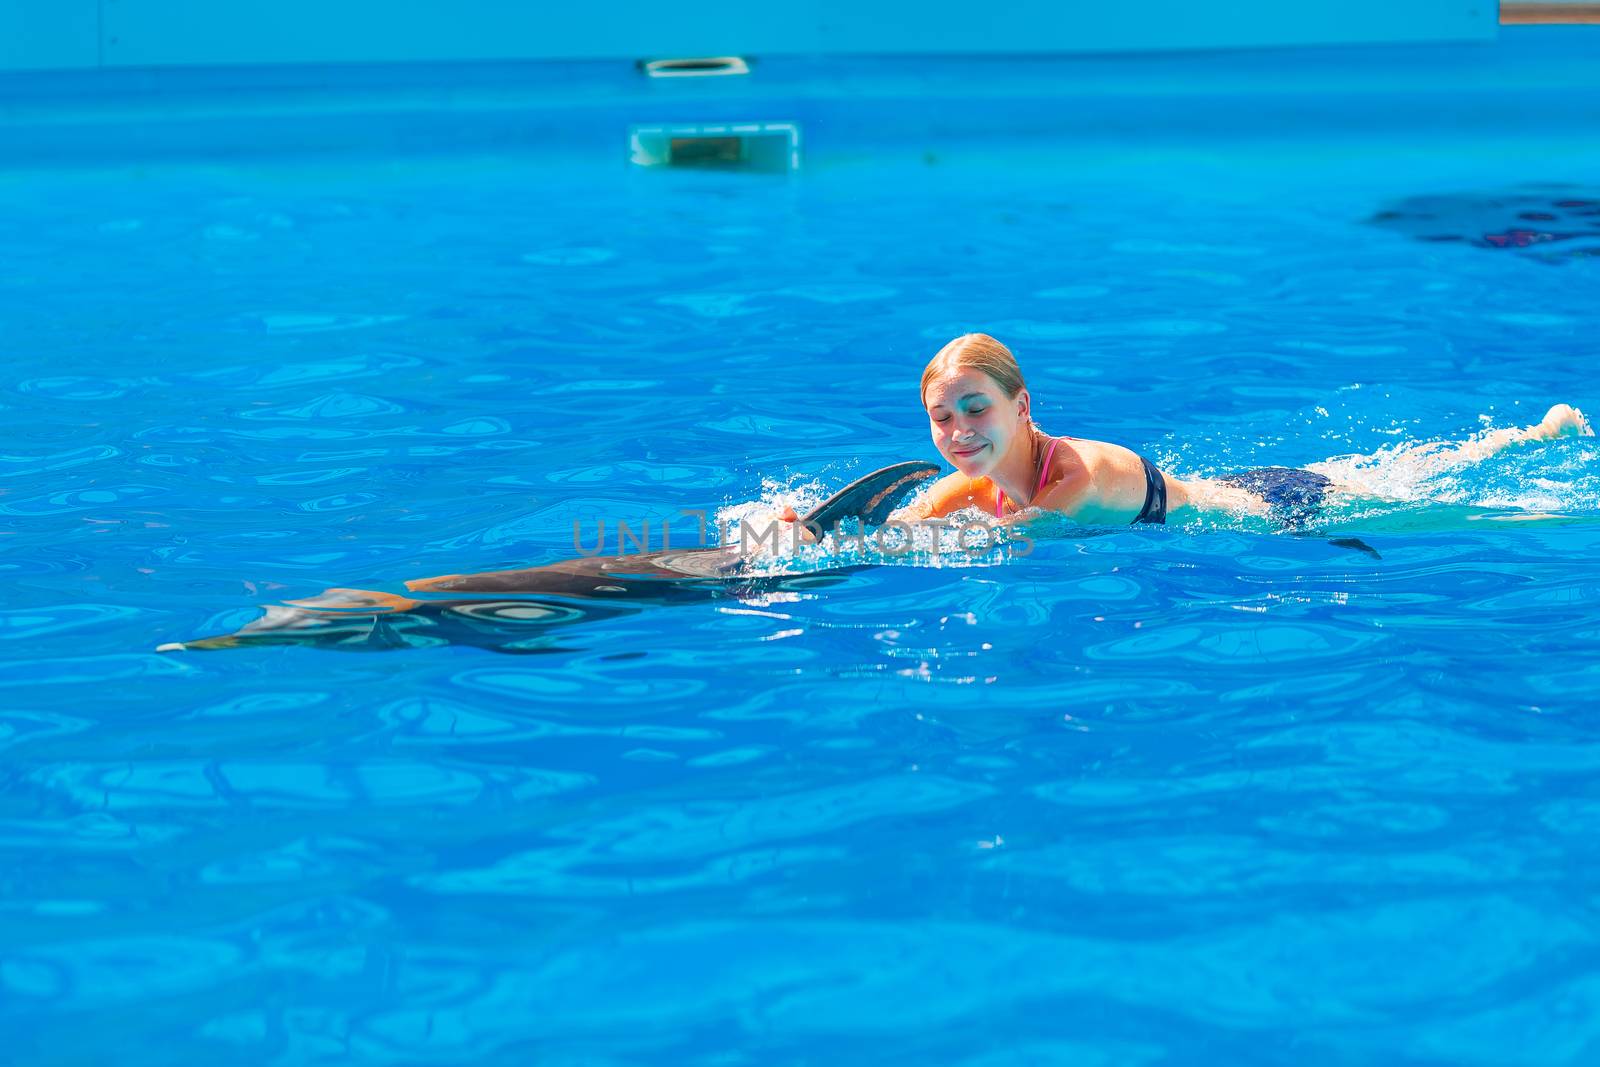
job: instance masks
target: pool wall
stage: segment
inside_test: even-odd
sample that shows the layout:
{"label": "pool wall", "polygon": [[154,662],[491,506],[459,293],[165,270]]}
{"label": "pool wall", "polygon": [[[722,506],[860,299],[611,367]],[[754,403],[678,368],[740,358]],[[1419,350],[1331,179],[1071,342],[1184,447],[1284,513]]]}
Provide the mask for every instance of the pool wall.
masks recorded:
{"label": "pool wall", "polygon": [[627,0],[601,5],[516,4],[502,0],[441,0],[400,4],[379,0],[281,0],[202,5],[191,0],[12,0],[0,6],[0,69],[82,69],[122,67],[657,57],[662,55],[943,54],[1102,52],[1400,42],[1491,40],[1497,29],[1498,5],[1491,0],[1234,0],[1220,7],[1183,0],[1146,0],[1137,4],[1107,4],[1076,0],[992,0],[978,8],[951,0],[818,0],[780,5],[754,5],[738,0],[706,0],[682,6]]}
{"label": "pool wall", "polygon": [[1513,27],[1503,29],[1496,44],[1451,42],[1354,48],[1322,46],[1264,50],[1154,53],[1108,60],[1098,56],[773,57],[759,61],[750,76],[652,81],[625,61],[591,60],[204,67],[0,72],[6,122],[0,123],[0,167],[92,165],[178,159],[215,162],[249,158],[396,156],[466,153],[557,153],[626,166],[629,126],[653,123],[782,121],[800,124],[807,158],[882,160],[900,154],[943,153],[956,144],[1019,135],[1062,147],[1106,141],[1224,146],[1250,137],[1334,145],[1353,137],[1413,144],[1419,132],[1587,137],[1600,121],[1600,27]]}

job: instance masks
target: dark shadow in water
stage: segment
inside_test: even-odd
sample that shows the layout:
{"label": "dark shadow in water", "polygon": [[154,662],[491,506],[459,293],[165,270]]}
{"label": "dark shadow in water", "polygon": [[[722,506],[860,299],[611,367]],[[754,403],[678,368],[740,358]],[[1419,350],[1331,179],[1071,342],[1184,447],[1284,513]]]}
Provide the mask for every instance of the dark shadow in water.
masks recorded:
{"label": "dark shadow in water", "polygon": [[1498,192],[1419,195],[1406,198],[1377,211],[1368,222],[1424,241],[1463,244],[1486,249],[1523,251],[1548,262],[1600,255],[1600,190],[1561,184],[1529,185]]}

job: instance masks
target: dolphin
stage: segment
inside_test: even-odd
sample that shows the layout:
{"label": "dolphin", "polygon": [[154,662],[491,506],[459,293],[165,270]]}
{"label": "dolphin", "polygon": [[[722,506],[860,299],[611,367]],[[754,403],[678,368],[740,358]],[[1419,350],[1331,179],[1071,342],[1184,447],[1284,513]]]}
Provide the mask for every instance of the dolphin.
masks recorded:
{"label": "dolphin", "polygon": [[[267,644],[295,644],[356,650],[374,650],[458,643],[517,653],[560,652],[551,628],[637,612],[645,607],[754,596],[787,587],[810,588],[837,582],[840,575],[865,567],[860,564],[798,574],[748,574],[747,557],[737,544],[690,549],[674,549],[631,555],[583,557],[525,569],[432,577],[405,582],[408,596],[370,590],[332,588],[317,596],[266,607],[263,615],[234,633],[160,645],[156,651],[209,650]],[[845,519],[858,519],[864,528],[879,526],[912,490],[939,472],[937,464],[906,461],[880,469],[855,480],[798,521],[815,534],[836,530]]]}

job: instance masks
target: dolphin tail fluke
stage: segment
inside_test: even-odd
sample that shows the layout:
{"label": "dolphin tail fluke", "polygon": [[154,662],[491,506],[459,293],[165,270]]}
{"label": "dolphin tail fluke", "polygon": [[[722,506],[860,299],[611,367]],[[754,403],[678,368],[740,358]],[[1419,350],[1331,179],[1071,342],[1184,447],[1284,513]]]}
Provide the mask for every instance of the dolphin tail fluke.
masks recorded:
{"label": "dolphin tail fluke", "polygon": [[420,605],[419,601],[379,591],[333,588],[315,596],[266,607],[262,616],[233,633],[183,642],[173,642],[158,646],[157,652],[202,651],[268,644],[342,644],[364,641],[371,638],[380,616],[407,612]]}
{"label": "dolphin tail fluke", "polygon": [[239,647],[247,643],[236,634],[229,634],[183,642],[171,642],[160,645],[154,650],[159,653],[186,651],[203,651]]}

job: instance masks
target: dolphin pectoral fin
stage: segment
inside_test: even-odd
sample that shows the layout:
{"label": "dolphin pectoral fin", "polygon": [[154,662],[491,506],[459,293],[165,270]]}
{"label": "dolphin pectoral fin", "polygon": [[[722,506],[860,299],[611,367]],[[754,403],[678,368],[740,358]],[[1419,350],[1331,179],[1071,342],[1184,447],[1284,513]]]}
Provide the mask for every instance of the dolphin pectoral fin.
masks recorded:
{"label": "dolphin pectoral fin", "polygon": [[806,515],[802,521],[806,525],[830,528],[846,517],[859,517],[867,527],[881,525],[906,496],[924,482],[938,475],[939,468],[935,463],[913,461],[896,464],[874,471],[851,483]]}
{"label": "dolphin pectoral fin", "polygon": [[1382,559],[1381,555],[1375,549],[1359,538],[1351,537],[1337,537],[1329,539],[1329,543],[1334,546],[1359,551],[1375,559]]}

